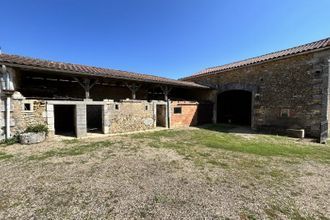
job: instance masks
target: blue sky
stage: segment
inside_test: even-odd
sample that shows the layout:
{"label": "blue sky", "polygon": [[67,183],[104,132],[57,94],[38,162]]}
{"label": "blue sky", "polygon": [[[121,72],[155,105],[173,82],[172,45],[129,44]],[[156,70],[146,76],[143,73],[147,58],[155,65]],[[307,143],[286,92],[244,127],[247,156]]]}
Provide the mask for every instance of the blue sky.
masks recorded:
{"label": "blue sky", "polygon": [[205,68],[215,66],[290,47],[320,39],[330,37],[330,0],[324,0],[219,0],[110,0],[106,1],[68,0],[1,0],[0,42],[3,52],[48,59],[146,73],[173,78],[178,78],[189,75]]}

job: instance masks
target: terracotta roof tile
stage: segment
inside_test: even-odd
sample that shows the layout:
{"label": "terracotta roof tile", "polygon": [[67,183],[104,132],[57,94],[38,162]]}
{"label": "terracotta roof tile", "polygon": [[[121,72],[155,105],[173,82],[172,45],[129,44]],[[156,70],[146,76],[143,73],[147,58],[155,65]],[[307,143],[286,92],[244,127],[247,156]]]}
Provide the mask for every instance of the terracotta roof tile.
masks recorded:
{"label": "terracotta roof tile", "polygon": [[288,56],[293,55],[297,55],[304,52],[314,51],[315,50],[325,48],[330,46],[330,38],[326,38],[326,39],[321,40],[292,48],[279,51],[248,59],[219,66],[208,68],[201,71],[191,76],[186,77],[181,80],[196,78],[197,77],[198,77],[227,71],[245,66],[256,64],[263,62],[269,61]]}
{"label": "terracotta roof tile", "polygon": [[177,80],[161,77],[146,74],[136,73],[118,70],[88,66],[84,65],[67,63],[50,61],[22,56],[7,54],[0,54],[0,64],[4,64],[10,66],[17,66],[23,67],[27,69],[40,68],[46,71],[54,71],[61,72],[61,71],[73,74],[78,74],[88,76],[104,77],[109,78],[114,78],[118,79],[138,81],[142,82],[155,83],[167,85],[183,87],[202,88],[208,88],[208,87],[191,82]]}

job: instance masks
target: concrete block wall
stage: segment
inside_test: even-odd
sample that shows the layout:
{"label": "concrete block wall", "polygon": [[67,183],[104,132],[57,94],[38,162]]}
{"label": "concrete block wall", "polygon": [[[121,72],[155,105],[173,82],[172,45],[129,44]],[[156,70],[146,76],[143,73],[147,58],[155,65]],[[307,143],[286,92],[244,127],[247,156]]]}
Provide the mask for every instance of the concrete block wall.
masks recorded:
{"label": "concrete block wall", "polygon": [[76,132],[76,136],[79,138],[87,135],[87,121],[86,108],[86,104],[77,104],[75,110],[75,118]]}
{"label": "concrete block wall", "polygon": [[54,105],[50,104],[47,103],[46,106],[46,119],[48,127],[49,133],[50,135],[54,135],[55,133],[55,128],[54,111]]}

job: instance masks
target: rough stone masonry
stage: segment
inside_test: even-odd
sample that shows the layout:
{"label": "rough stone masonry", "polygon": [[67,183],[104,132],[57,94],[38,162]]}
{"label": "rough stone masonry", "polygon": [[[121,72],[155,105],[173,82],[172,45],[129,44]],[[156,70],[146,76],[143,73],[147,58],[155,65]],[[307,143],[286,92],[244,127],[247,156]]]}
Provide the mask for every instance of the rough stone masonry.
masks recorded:
{"label": "rough stone masonry", "polygon": [[[316,52],[294,56],[242,67],[217,73],[209,74],[202,74],[185,80],[196,82],[209,86],[214,89],[208,98],[217,104],[217,95],[224,91],[233,90],[246,90],[252,92],[252,119],[251,126],[256,129],[263,129],[268,128],[277,129],[288,129],[292,128],[301,129],[305,129],[307,136],[320,138],[322,122],[327,121],[330,107],[328,103],[329,97],[329,66],[330,50],[325,50]],[[289,115],[285,117],[280,113],[287,109]],[[214,121],[216,121],[217,113],[215,104],[214,107]]]}

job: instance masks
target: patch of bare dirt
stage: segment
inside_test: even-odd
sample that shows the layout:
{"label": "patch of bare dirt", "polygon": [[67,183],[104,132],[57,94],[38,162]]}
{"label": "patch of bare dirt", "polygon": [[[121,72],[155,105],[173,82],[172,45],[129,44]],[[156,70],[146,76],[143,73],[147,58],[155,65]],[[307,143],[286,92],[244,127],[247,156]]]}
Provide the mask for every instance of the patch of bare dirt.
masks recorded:
{"label": "patch of bare dirt", "polygon": [[256,132],[254,131],[249,127],[237,126],[239,127],[236,127],[232,129],[228,130],[231,133],[238,136],[242,137],[246,139],[252,139],[256,137]]}

